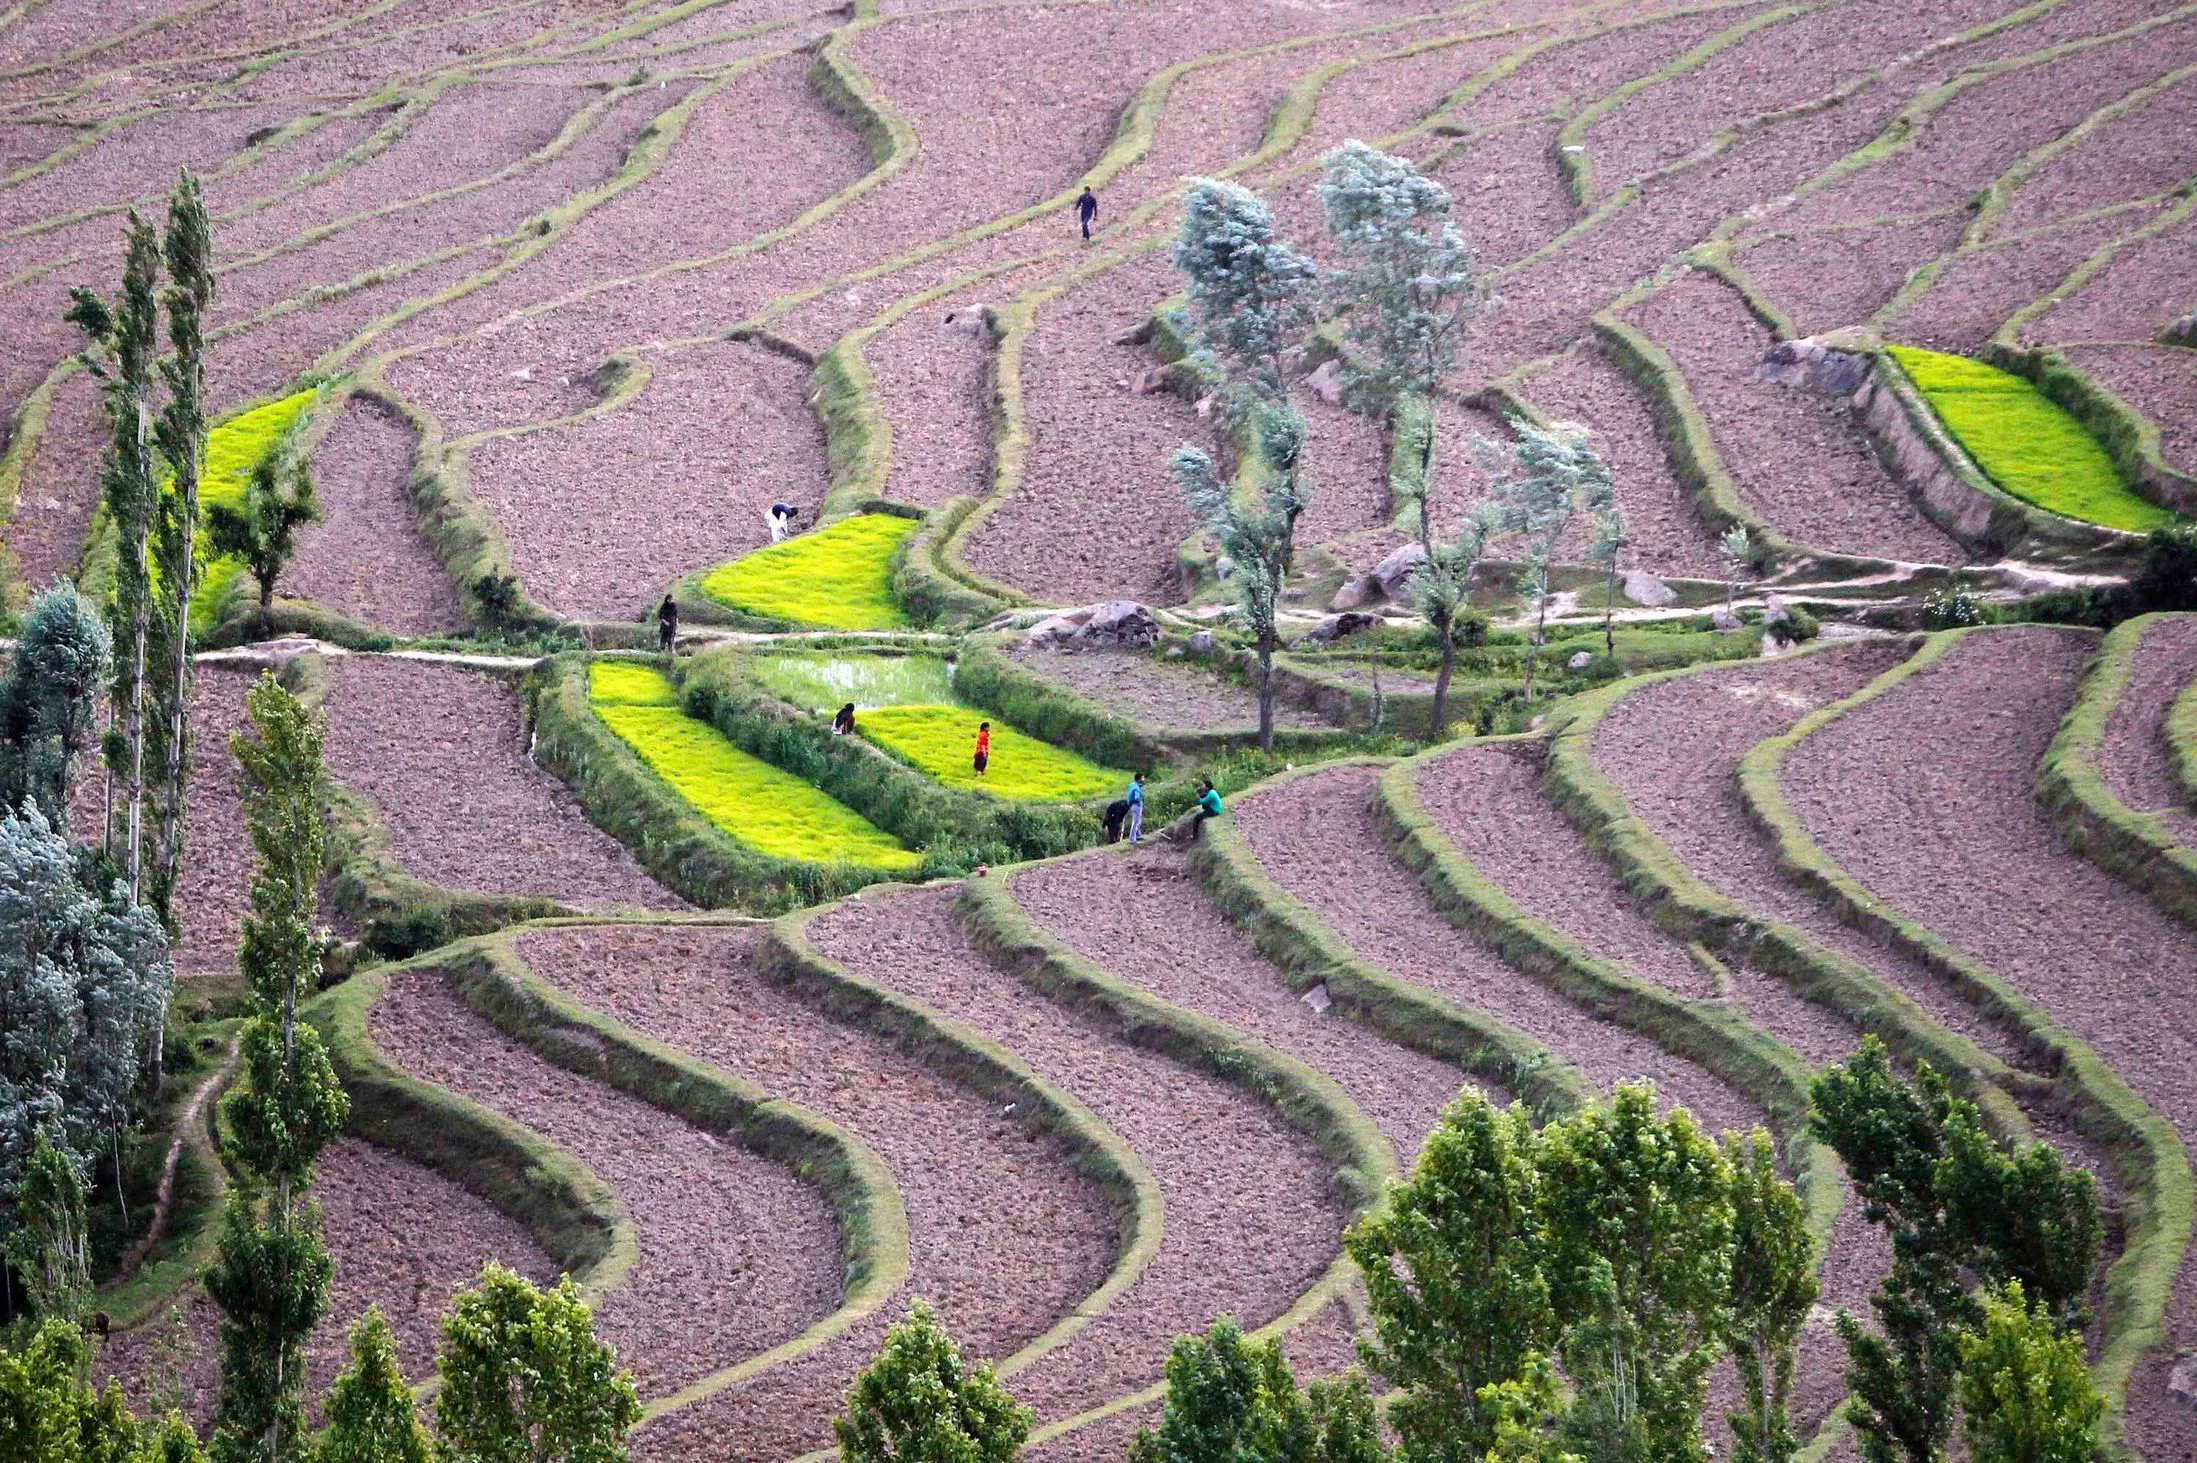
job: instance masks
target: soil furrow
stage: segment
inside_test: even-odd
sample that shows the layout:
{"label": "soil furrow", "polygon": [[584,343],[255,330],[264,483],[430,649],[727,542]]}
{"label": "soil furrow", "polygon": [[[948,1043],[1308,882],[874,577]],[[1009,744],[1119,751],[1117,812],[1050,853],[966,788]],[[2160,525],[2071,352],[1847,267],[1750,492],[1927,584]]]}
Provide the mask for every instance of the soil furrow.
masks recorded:
{"label": "soil furrow", "polygon": [[393,976],[368,1017],[375,1046],[407,1072],[479,1102],[561,1146],[609,1185],[635,1222],[639,1254],[624,1283],[601,1302],[595,1316],[598,1333],[616,1348],[620,1365],[633,1371],[643,1398],[662,1395],[795,1337],[839,1305],[841,1256],[836,1224],[821,1194],[780,1165],[704,1132],[650,1105],[546,1062],[478,1017],[433,970],[405,970]]}
{"label": "soil furrow", "polygon": [[[2197,934],[2066,847],[2032,793],[2035,769],[2069,705],[2097,639],[2089,633],[2029,627],[1968,637],[1926,670],[1832,722],[1792,752],[1782,778],[1793,811],[1825,853],[1874,894],[2024,990],[2088,1043],[2189,1141],[2197,1137],[2197,1034],[2166,1014],[2197,968]],[[2164,1386],[2177,1350],[2197,1339],[2197,1269],[2185,1259],[2167,1314],[2171,1336],[2137,1367],[2128,1395],[2128,1442],[2145,1457],[2181,1456],[2197,1445],[2197,1422]],[[2141,1010],[2167,1018],[2130,1021]]]}
{"label": "soil furrow", "polygon": [[866,1142],[891,1171],[909,1223],[910,1269],[904,1296],[810,1355],[661,1419],[635,1436],[637,1457],[658,1460],[706,1455],[772,1462],[829,1443],[829,1424],[854,1373],[867,1363],[910,1296],[926,1296],[970,1357],[995,1359],[1010,1354],[1066,1315],[1102,1284],[1118,1252],[1118,1225],[1104,1194],[1074,1171],[1065,1149],[1023,1127],[962,1086],[886,1041],[833,1021],[756,973],[753,929],[633,929],[549,931],[524,937],[520,953],[538,975],[594,1008],[832,1119]]}
{"label": "soil furrow", "polygon": [[2165,719],[2179,695],[2197,681],[2197,618],[2178,617],[2159,621],[2144,631],[2131,665],[2129,682],[2108,717],[2098,758],[2099,772],[2112,794],[2127,807],[2160,817],[2185,843],[2193,840],[2185,797],[2170,768]]}
{"label": "soil furrow", "polygon": [[853,971],[960,1019],[1012,1050],[1042,1076],[1082,1100],[1135,1150],[1159,1185],[1167,1211],[1163,1243],[1134,1285],[1072,1342],[1014,1377],[1013,1390],[1045,1420],[1066,1416],[1158,1380],[1172,1338],[1204,1329],[1224,1311],[1254,1329],[1282,1314],[1316,1281],[1339,1251],[1343,1215],[1331,1174],[1314,1145],[1243,1089],[1146,1051],[1083,1021],[989,965],[965,940],[950,918],[953,889],[929,888],[858,897],[822,917],[809,927],[818,948]]}

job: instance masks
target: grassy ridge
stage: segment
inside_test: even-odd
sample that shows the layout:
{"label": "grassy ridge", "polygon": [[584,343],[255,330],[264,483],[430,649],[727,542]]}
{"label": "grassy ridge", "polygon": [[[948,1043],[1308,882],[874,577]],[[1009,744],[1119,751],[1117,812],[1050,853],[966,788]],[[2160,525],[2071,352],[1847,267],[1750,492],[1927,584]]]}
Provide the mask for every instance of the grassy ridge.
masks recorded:
{"label": "grassy ridge", "polygon": [[986,793],[1003,799],[1032,802],[1071,802],[1097,797],[1127,785],[1129,774],[1100,766],[1079,755],[1023,733],[1001,721],[992,723],[990,767],[980,777],[973,768],[973,750],[983,713],[963,706],[915,706],[878,707],[859,717],[859,734],[914,765],[949,787]]}
{"label": "grassy ridge", "polygon": [[722,832],[768,856],[819,863],[845,862],[878,869],[911,870],[922,864],[921,856],[814,786],[733,745],[709,723],[687,715],[670,680],[652,667],[630,662],[595,662],[589,670],[589,701],[597,716],[657,774]]}
{"label": "grassy ridge", "polygon": [[2016,497],[2059,515],[2139,533],[2178,522],[2178,516],[2130,491],[2105,448],[2073,417],[2021,376],[1963,357],[1897,345],[1887,347],[1962,447],[1994,482]]}
{"label": "grassy ridge", "polygon": [[918,520],[887,513],[864,513],[839,520],[829,526],[756,551],[710,572],[699,581],[704,594],[730,608],[773,619],[832,629],[898,629],[911,623],[892,593],[893,564],[903,540],[917,529]]}

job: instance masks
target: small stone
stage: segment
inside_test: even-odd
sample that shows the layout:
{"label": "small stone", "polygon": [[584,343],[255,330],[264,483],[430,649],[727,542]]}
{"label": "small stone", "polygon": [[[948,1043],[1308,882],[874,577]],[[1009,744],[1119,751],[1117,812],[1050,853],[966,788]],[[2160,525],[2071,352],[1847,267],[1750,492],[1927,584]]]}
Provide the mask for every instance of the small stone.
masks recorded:
{"label": "small stone", "polygon": [[2178,1359],[2170,1372],[2167,1383],[2167,1389],[2171,1395],[2186,1406],[2197,1407],[2197,1355],[2187,1355]]}
{"label": "small stone", "polygon": [[1321,982],[1299,999],[1317,1014],[1325,1014],[1333,1003],[1325,983]]}
{"label": "small stone", "polygon": [[1654,575],[1643,569],[1633,568],[1626,571],[1623,577],[1622,590],[1626,598],[1637,604],[1650,607],[1663,607],[1676,601],[1677,593]]}
{"label": "small stone", "polygon": [[1772,594],[1767,597],[1764,613],[1764,624],[1769,625],[1783,623],[1789,618],[1789,611],[1781,596]]}
{"label": "small stone", "polygon": [[1191,636],[1189,644],[1192,651],[1201,654],[1210,653],[1215,647],[1215,638],[1210,630],[1199,630]]}
{"label": "small stone", "polygon": [[1734,631],[1740,628],[1743,622],[1737,614],[1725,609],[1719,608],[1712,612],[1712,624],[1715,630],[1722,632]]}
{"label": "small stone", "polygon": [[1567,669],[1574,672],[1582,670],[1592,663],[1594,658],[1591,652],[1583,650],[1574,653],[1567,661]]}
{"label": "small stone", "polygon": [[1169,368],[1163,364],[1140,371],[1130,385],[1135,394],[1142,396],[1155,394],[1166,389],[1169,381]]}

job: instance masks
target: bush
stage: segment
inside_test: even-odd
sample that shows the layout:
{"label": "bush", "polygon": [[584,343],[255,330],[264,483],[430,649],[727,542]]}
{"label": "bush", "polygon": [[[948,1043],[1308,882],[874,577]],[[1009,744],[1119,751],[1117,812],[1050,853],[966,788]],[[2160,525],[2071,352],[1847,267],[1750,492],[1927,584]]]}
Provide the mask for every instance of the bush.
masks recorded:
{"label": "bush", "polygon": [[1934,631],[1979,625],[1985,621],[1985,613],[1981,602],[1974,593],[1958,585],[1930,592],[1923,601],[1922,611],[1925,627]]}
{"label": "bush", "polygon": [[1034,1421],[1031,1411],[1014,1400],[987,1363],[970,1368],[925,1301],[917,1298],[907,1318],[890,1327],[880,1356],[854,1380],[846,1415],[833,1421],[842,1463],[1008,1463],[1017,1457]]}
{"label": "bush", "polygon": [[1792,644],[1800,644],[1816,639],[1822,626],[1816,617],[1804,609],[1795,606],[1788,608],[1786,616],[1777,632],[1782,640]]}

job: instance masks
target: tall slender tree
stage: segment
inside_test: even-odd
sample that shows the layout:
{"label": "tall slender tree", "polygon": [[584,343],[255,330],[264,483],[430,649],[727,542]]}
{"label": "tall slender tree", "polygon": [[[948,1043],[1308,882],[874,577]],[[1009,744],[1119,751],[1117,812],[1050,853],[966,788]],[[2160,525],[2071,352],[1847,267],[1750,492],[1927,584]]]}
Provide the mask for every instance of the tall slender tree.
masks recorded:
{"label": "tall slender tree", "polygon": [[[160,245],[154,228],[132,209],[127,216],[122,289],[112,302],[85,288],[73,288],[67,319],[85,332],[90,344],[83,358],[88,369],[101,378],[110,431],[102,466],[103,505],[118,542],[116,581],[108,612],[118,654],[110,700],[119,735],[108,737],[105,750],[110,779],[119,779],[127,801],[120,859],[131,904],[141,900],[144,770],[145,692],[152,598],[150,543],[158,494],[152,435],[154,361],[157,347]],[[112,781],[105,849],[114,856]]]}
{"label": "tall slender tree", "polygon": [[172,477],[172,488],[159,499],[160,575],[167,614],[168,664],[162,687],[166,725],[161,747],[161,820],[153,904],[168,916],[171,893],[181,875],[190,756],[188,708],[191,700],[190,613],[195,588],[200,496],[208,426],[205,399],[205,319],[215,293],[211,229],[198,180],[185,169],[171,197],[163,245],[169,283],[165,293],[170,353],[160,366],[169,394],[157,426],[157,442]]}
{"label": "tall slender tree", "polygon": [[1727,1418],[1736,1438],[1735,1463],[1788,1463],[1796,1448],[1788,1411],[1798,1337],[1819,1291],[1814,1250],[1799,1195],[1777,1174],[1775,1149],[1769,1134],[1758,1126],[1748,1137],[1727,1133],[1723,1147],[1732,1170],[1733,1250],[1730,1309],[1724,1337],[1740,1380],[1744,1407]]}
{"label": "tall slender tree", "polygon": [[1615,489],[1606,464],[1592,448],[1585,428],[1565,422],[1545,426],[1522,422],[1516,425],[1517,441],[1508,447],[1477,437],[1474,449],[1493,485],[1493,499],[1500,512],[1504,533],[1520,535],[1523,541],[1521,591],[1536,619],[1526,659],[1525,693],[1529,704],[1534,697],[1534,676],[1540,648],[1545,642],[1545,624],[1550,595],[1550,573],[1561,536],[1579,512],[1600,515],[1612,510]]}
{"label": "tall slender tree", "polygon": [[1174,253],[1174,263],[1186,278],[1193,357],[1218,377],[1239,411],[1256,402],[1279,402],[1287,396],[1287,369],[1313,316],[1320,274],[1316,263],[1278,238],[1270,209],[1256,194],[1238,184],[1202,178],[1192,183]]}
{"label": "tall slender tree", "polygon": [[1448,695],[1455,667],[1457,625],[1468,611],[1472,581],[1489,542],[1500,526],[1499,513],[1490,505],[1482,505],[1471,514],[1455,536],[1445,541],[1428,541],[1426,559],[1414,570],[1408,586],[1409,603],[1425,618],[1436,634],[1442,657],[1433,692],[1431,736],[1440,740],[1446,726]]}
{"label": "tall slender tree", "polygon": [[314,715],[269,674],[252,689],[246,702],[255,735],[231,741],[245,774],[245,813],[257,863],[239,951],[239,966],[249,986],[250,1018],[242,1039],[243,1079],[221,1103],[241,1191],[225,1218],[218,1259],[206,1275],[206,1286],[224,1312],[222,1382],[215,1414],[214,1455],[218,1463],[283,1463],[299,1454],[303,1436],[303,1344],[325,1312],[332,1266],[318,1236],[318,1211],[303,1198],[319,1151],[341,1131],[349,1106],[316,1031],[295,1019],[298,996],[318,985],[320,957],[313,927],[323,860],[323,836],[318,807],[323,732]]}

